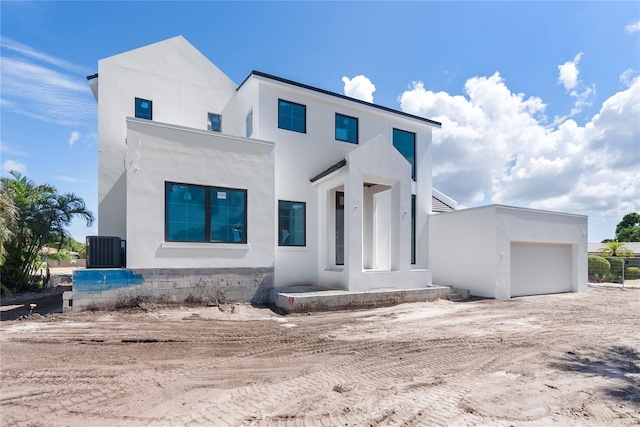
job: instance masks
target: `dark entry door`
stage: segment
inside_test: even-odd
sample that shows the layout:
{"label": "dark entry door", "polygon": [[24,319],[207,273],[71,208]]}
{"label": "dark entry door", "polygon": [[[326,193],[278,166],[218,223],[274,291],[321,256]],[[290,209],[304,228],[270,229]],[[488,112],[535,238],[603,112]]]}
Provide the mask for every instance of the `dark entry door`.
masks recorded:
{"label": "dark entry door", "polygon": [[336,220],[335,224],[336,236],[335,248],[336,258],[336,265],[344,265],[344,192],[338,192],[337,190],[335,204],[336,208],[335,215]]}

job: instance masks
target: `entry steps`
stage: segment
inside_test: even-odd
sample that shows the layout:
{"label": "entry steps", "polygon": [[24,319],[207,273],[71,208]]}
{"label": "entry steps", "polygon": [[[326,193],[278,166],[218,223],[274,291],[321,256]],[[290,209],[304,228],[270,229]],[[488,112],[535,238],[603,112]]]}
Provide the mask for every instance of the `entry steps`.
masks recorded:
{"label": "entry steps", "polygon": [[421,288],[401,289],[386,288],[361,291],[331,290],[307,286],[298,286],[272,290],[271,303],[286,313],[295,313],[317,311],[326,311],[356,309],[363,309],[395,305],[405,303],[431,301],[439,299],[449,299],[453,301],[460,301],[469,298],[469,291],[445,286],[434,286]]}

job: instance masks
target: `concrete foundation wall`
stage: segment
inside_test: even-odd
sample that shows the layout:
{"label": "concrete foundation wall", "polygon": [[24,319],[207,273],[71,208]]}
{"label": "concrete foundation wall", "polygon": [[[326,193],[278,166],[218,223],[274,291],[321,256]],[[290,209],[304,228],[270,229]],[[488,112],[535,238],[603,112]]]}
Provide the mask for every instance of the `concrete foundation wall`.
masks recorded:
{"label": "concrete foundation wall", "polygon": [[73,279],[73,290],[63,294],[63,312],[77,312],[92,309],[112,309],[118,306],[128,306],[140,301],[161,302],[185,302],[222,303],[246,301],[255,304],[269,304],[270,293],[273,288],[273,268],[216,268],[212,269],[120,269],[75,271]]}

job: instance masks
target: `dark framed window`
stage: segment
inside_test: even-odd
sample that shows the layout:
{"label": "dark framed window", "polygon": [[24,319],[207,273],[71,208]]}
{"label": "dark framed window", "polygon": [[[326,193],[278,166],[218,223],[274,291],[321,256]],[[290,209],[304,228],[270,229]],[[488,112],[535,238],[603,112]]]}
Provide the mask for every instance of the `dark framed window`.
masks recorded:
{"label": "dark framed window", "polygon": [[222,119],[221,115],[213,113],[208,113],[207,129],[211,131],[220,132],[221,132],[221,123]]}
{"label": "dark framed window", "polygon": [[150,120],[152,120],[152,101],[144,99],[139,98],[135,97],[135,117]]}
{"label": "dark framed window", "polygon": [[306,133],[306,107],[307,106],[280,99],[278,101],[278,128],[302,133]]}
{"label": "dark framed window", "polygon": [[358,144],[358,118],[356,118],[336,113],[335,116],[335,139],[341,141]]}
{"label": "dark framed window", "polygon": [[221,242],[228,243],[247,243],[247,194],[246,190],[165,182],[165,241]]}
{"label": "dark framed window", "polygon": [[412,194],[411,199],[411,264],[416,264],[416,196]]}
{"label": "dark framed window", "polygon": [[306,246],[306,203],[280,200],[278,203],[278,246]]}
{"label": "dark framed window", "polygon": [[400,153],[408,160],[411,165],[412,169],[412,178],[416,179],[415,178],[415,133],[410,132],[397,129],[393,128],[393,144]]}

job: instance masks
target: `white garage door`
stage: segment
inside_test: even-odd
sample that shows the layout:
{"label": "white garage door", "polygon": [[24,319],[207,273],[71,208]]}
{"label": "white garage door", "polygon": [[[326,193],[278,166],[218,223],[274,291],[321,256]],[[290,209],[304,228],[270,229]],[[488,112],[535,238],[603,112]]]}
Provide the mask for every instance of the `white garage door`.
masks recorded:
{"label": "white garage door", "polygon": [[571,245],[524,243],[514,241],[511,245],[510,275],[511,297],[518,296],[568,292],[572,291],[572,252]]}

